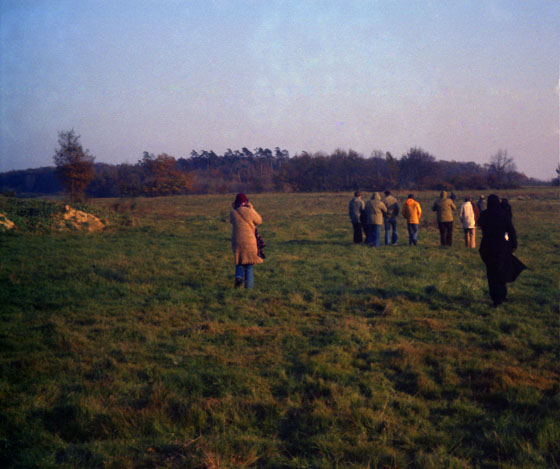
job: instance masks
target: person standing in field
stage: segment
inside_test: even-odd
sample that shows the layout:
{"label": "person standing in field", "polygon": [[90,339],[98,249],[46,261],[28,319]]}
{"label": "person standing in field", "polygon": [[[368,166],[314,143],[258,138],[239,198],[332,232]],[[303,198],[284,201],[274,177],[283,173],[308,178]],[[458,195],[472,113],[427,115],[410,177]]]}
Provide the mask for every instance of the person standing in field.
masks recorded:
{"label": "person standing in field", "polygon": [[452,246],[453,224],[453,213],[456,209],[456,207],[452,200],[447,197],[447,192],[442,189],[439,199],[436,199],[432,207],[433,211],[437,212],[437,221],[440,234],[440,242],[442,246]]}
{"label": "person standing in field", "polygon": [[348,210],[349,208],[349,214],[353,228],[354,232],[353,237],[353,241],[356,245],[362,243],[362,230],[363,228],[361,220],[361,215],[365,208],[365,203],[362,199],[361,193],[360,191],[356,191],[353,198],[350,200]]}
{"label": "person standing in field", "polygon": [[505,214],[511,219],[512,219],[512,208],[507,198],[502,198],[501,201],[500,205]]}
{"label": "person standing in field", "polygon": [[387,211],[387,208],[382,201],[379,192],[374,192],[371,199],[366,203],[365,210],[367,219],[368,233],[366,241],[370,247],[378,247],[380,244],[380,237],[381,227],[384,222],[384,215]]}
{"label": "person standing in field", "polygon": [[513,282],[523,270],[527,268],[523,263],[512,254],[517,247],[517,235],[510,216],[501,206],[497,195],[493,194],[488,197],[487,209],[481,213],[479,224],[482,230],[482,239],[479,253],[486,267],[489,292],[495,308],[506,300],[507,292],[506,283]]}
{"label": "person standing in field", "polygon": [[[397,217],[399,213],[399,207],[397,199],[391,195],[391,191],[384,191],[385,197],[383,201],[388,211],[384,215],[385,239],[385,245],[390,245],[388,244],[396,245],[398,241],[397,226]],[[390,234],[392,229],[392,235]]]}
{"label": "person standing in field", "polygon": [[407,227],[409,238],[409,246],[416,246],[418,238],[418,231],[420,218],[422,213],[420,204],[414,200],[414,194],[409,194],[407,200],[403,206],[402,213],[403,217],[407,220]]}
{"label": "person standing in field", "polygon": [[[502,198],[500,205],[501,208],[504,212],[509,218],[511,221],[513,217],[512,213],[512,209],[507,198]],[[508,239],[508,235],[506,233],[505,237],[507,241]]]}
{"label": "person standing in field", "polygon": [[258,254],[257,240],[255,232],[256,226],[262,224],[262,218],[255,210],[245,194],[238,193],[232,205],[233,208],[230,213],[230,221],[232,224],[232,246],[235,262],[235,281],[234,286],[237,288],[244,284],[246,289],[253,288],[254,282],[254,278],[253,265],[263,263],[262,259]]}
{"label": "person standing in field", "polygon": [[480,213],[482,213],[485,209],[486,211],[486,203],[485,196],[480,194],[479,199],[476,204],[478,208]]}
{"label": "person standing in field", "polygon": [[476,219],[474,206],[472,203],[472,198],[469,196],[465,196],[465,201],[461,207],[459,216],[461,221],[464,232],[465,240],[465,246],[468,248],[476,248],[476,242],[475,238],[476,234]]}

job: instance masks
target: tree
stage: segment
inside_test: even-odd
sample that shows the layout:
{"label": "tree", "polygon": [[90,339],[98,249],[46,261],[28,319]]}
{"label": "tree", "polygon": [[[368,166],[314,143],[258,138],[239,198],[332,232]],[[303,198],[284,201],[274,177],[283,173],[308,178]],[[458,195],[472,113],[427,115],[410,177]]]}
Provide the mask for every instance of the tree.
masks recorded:
{"label": "tree", "polygon": [[514,182],[516,170],[516,166],[513,158],[508,156],[507,150],[499,150],[490,157],[490,163],[486,165],[492,185],[499,187],[506,187]]}
{"label": "tree", "polygon": [[79,142],[80,136],[75,134],[73,129],[69,131],[62,131],[58,132],[58,141],[59,147],[55,152],[53,157],[56,168],[56,174],[67,192],[72,201],[78,201],[83,199],[85,189],[94,176],[95,172],[94,167],[94,158],[86,148],[85,152]]}
{"label": "tree", "polygon": [[435,157],[421,149],[415,147],[410,149],[407,153],[402,156],[399,162],[399,186],[407,188],[425,188],[430,186],[430,184],[437,180],[437,165]]}
{"label": "tree", "polygon": [[398,159],[394,158],[392,154],[388,150],[385,154],[386,168],[387,173],[386,176],[385,184],[387,188],[394,188],[398,185],[399,171],[399,164]]}
{"label": "tree", "polygon": [[144,182],[144,193],[149,196],[159,196],[177,194],[183,194],[192,190],[193,184],[193,177],[188,173],[181,171],[177,166],[177,162],[175,158],[165,153],[156,156],[144,151],[142,160],[139,161],[139,165],[146,171],[146,179]]}
{"label": "tree", "polygon": [[555,186],[560,186],[560,164],[559,162],[555,171],[556,171],[556,178],[553,179],[552,184]]}
{"label": "tree", "polygon": [[120,196],[137,197],[143,193],[145,173],[143,168],[140,166],[125,163],[117,166],[117,189]]}
{"label": "tree", "polygon": [[88,186],[86,192],[87,196],[100,197],[115,197],[119,195],[118,184],[118,170],[117,166],[103,163],[94,163],[95,174]]}

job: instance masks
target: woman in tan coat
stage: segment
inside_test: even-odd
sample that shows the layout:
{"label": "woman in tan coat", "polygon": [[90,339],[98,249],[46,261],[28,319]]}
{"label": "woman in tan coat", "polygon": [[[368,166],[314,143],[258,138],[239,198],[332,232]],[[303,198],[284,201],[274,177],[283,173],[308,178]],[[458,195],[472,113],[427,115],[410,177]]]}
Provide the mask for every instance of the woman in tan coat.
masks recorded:
{"label": "woman in tan coat", "polygon": [[365,207],[365,211],[367,216],[368,234],[366,241],[371,248],[373,246],[378,247],[380,244],[380,233],[381,227],[384,223],[384,214],[387,213],[387,207],[381,200],[380,194],[378,192],[374,192],[371,198],[367,203]]}
{"label": "woman in tan coat", "polygon": [[256,226],[262,223],[262,218],[255,210],[245,194],[239,193],[232,205],[233,209],[230,213],[230,221],[232,224],[232,245],[235,261],[235,287],[239,288],[245,280],[245,288],[252,288],[254,282],[253,265],[264,262],[258,254],[257,242],[255,234]]}

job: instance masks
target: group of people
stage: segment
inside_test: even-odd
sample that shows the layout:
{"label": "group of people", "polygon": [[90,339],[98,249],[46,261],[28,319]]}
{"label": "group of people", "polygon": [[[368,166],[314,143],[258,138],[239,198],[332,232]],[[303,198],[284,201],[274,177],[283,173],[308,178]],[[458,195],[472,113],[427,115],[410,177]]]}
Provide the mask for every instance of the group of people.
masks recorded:
{"label": "group of people", "polygon": [[[488,203],[482,194],[475,205],[470,196],[466,196],[459,215],[465,235],[465,247],[476,248],[476,227],[480,226],[483,235],[479,251],[482,259],[486,266],[489,289],[494,306],[498,306],[505,301],[507,293],[506,283],[514,281],[526,266],[512,254],[517,247],[517,237],[512,221],[512,211],[508,201],[493,194],[488,197]],[[381,227],[384,226],[385,244],[395,246],[398,242],[397,217],[401,211],[397,199],[387,190],[382,198],[379,192],[374,192],[370,200],[363,202],[361,191],[356,191],[348,206],[349,214],[353,227],[353,241],[357,244],[362,243],[364,233],[366,243],[371,247],[378,247],[381,242]],[[257,226],[262,223],[262,219],[244,193],[239,193],[234,200],[230,214],[230,221],[232,225],[232,245],[235,262],[235,287],[252,288],[254,283],[253,265],[263,262],[263,254],[259,251]],[[452,240],[454,213],[457,209],[453,200],[445,191],[441,191],[440,196],[433,204],[432,210],[437,213],[437,222],[440,234],[440,242],[442,246],[451,246]],[[422,212],[421,206],[414,198],[414,194],[409,194],[402,208],[402,216],[406,219],[410,246],[416,246],[418,241],[418,229]]]}
{"label": "group of people", "polygon": [[[348,210],[354,232],[353,241],[357,244],[362,243],[363,238],[362,231],[365,235],[365,242],[371,247],[378,247],[380,243],[381,226],[385,228],[385,245],[396,245],[398,240],[397,219],[400,209],[397,199],[389,191],[385,191],[383,200],[378,192],[374,192],[371,198],[367,203],[363,201],[361,191],[356,191],[349,203]],[[440,235],[440,242],[442,246],[451,246],[453,239],[453,229],[454,213],[457,209],[454,194],[449,198],[446,191],[441,191],[440,196],[433,204],[432,210],[437,213],[437,222]],[[467,196],[460,209],[459,217],[464,231],[465,241],[465,246],[469,248],[476,248],[476,228],[480,214],[485,208],[485,196],[481,195],[477,203],[473,202],[471,197]],[[407,220],[408,242],[409,246],[416,246],[418,241],[418,229],[422,212],[419,202],[415,200],[413,194],[409,194],[402,210],[402,216]]]}
{"label": "group of people", "polygon": [[[379,192],[374,192],[371,198],[367,203],[363,201],[361,192],[357,190],[349,203],[349,214],[354,230],[353,242],[357,244],[362,243],[363,238],[362,231],[365,235],[365,242],[371,247],[379,247],[381,237],[381,229],[383,225],[385,232],[385,245],[398,245],[397,217],[400,211],[400,207],[396,198],[388,190],[384,192],[385,197],[382,199]],[[416,246],[418,239],[418,228],[422,212],[419,204],[410,193],[401,214],[406,218],[409,237],[409,245]]]}

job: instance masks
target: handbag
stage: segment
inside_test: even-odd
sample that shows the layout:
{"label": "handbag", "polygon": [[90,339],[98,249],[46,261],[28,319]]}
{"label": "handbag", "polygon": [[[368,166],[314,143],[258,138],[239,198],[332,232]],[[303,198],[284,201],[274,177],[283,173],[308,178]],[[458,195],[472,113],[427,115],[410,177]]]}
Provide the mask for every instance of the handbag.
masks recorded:
{"label": "handbag", "polygon": [[257,229],[255,227],[255,234],[257,246],[257,255],[263,259],[267,258],[266,257],[263,250],[266,245],[266,244],[259,233]]}

